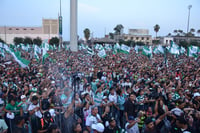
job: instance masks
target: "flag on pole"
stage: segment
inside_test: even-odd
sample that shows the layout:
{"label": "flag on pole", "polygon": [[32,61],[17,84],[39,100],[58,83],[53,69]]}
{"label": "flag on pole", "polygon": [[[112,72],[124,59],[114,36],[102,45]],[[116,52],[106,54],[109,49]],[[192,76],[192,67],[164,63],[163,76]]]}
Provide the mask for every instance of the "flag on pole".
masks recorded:
{"label": "flag on pole", "polygon": [[20,44],[20,48],[25,51],[28,51],[29,45],[27,44],[28,45]]}
{"label": "flag on pole", "polygon": [[160,44],[159,46],[155,46],[154,50],[153,48],[153,53],[157,54],[162,53],[160,54],[164,54],[164,49]]}
{"label": "flag on pole", "polygon": [[180,51],[181,54],[184,54],[186,50],[185,48],[181,46]]}
{"label": "flag on pole", "polygon": [[173,42],[172,42],[171,46],[169,50],[170,53],[172,54],[179,55],[180,54],[179,47],[178,45]]}
{"label": "flag on pole", "polygon": [[140,46],[136,45],[134,49],[135,49],[136,53],[140,52],[138,51],[143,51],[143,46]]}
{"label": "flag on pole", "polygon": [[149,57],[152,57],[152,47],[150,46],[151,47],[144,46],[143,49],[142,54]]}
{"label": "flag on pole", "polygon": [[126,45],[122,44],[121,47],[121,52],[127,54],[129,54],[130,50],[130,47]]}
{"label": "flag on pole", "polygon": [[94,51],[90,48],[87,46],[87,53],[91,55],[94,55]]}
{"label": "flag on pole", "polygon": [[21,53],[19,52],[15,52],[14,49],[10,48],[6,45],[4,45],[5,50],[11,54],[14,58],[14,60],[18,63],[19,63],[20,66],[24,68],[27,67],[28,67],[28,66],[30,62],[30,61],[23,58],[21,58]]}
{"label": "flag on pole", "polygon": [[99,50],[100,46],[100,44],[96,44],[94,48],[97,50]]}
{"label": "flag on pole", "polygon": [[38,54],[41,54],[41,48],[39,46],[35,45],[34,46],[34,56],[37,60],[38,62],[39,58]]}
{"label": "flag on pole", "polygon": [[42,46],[42,51],[43,53],[42,54],[43,58],[42,59],[44,64],[45,59],[50,55],[46,52],[49,50],[49,44],[47,43],[43,43]]}
{"label": "flag on pole", "polygon": [[198,52],[200,51],[199,48],[200,47],[194,46],[189,46],[188,48],[187,55],[190,57],[198,57]]}
{"label": "flag on pole", "polygon": [[87,48],[83,45],[85,44],[82,44],[80,45],[83,50]]}
{"label": "flag on pole", "polygon": [[106,53],[105,49],[101,49],[97,54],[100,58],[105,58],[107,56]]}
{"label": "flag on pole", "polygon": [[112,50],[112,46],[109,44],[105,44],[105,48],[106,50],[111,51]]}

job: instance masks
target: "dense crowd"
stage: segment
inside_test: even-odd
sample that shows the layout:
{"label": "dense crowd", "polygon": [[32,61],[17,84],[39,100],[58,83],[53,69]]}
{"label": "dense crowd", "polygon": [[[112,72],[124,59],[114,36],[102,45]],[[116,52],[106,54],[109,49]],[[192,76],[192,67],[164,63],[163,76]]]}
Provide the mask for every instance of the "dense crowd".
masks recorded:
{"label": "dense crowd", "polygon": [[31,52],[22,51],[21,56],[31,61],[27,68],[21,68],[7,52],[6,57],[1,58],[0,71],[0,132],[19,133],[114,133],[120,133],[124,132],[131,133],[200,133],[200,57],[195,58],[184,55],[175,56],[167,53],[166,57],[167,61],[165,63],[164,55],[160,54],[154,55],[151,59],[131,49],[130,54],[119,53],[115,54],[108,50],[106,58],[101,58],[96,55],[91,56],[85,53],[84,50],[78,52],[74,52],[63,50],[55,50],[49,51],[49,57],[43,61],[34,59]]}

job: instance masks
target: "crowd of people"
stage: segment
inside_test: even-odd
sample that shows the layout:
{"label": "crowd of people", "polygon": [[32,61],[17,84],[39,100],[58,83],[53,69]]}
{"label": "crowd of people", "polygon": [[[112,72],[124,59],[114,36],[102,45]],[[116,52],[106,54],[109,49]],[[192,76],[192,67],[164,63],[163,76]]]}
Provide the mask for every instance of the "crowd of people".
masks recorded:
{"label": "crowd of people", "polygon": [[167,53],[167,62],[162,54],[157,54],[150,58],[136,52],[132,48],[129,54],[120,53],[114,54],[108,50],[106,58],[101,58],[96,55],[88,55],[84,50],[77,52],[61,49],[48,51],[49,55],[43,62],[40,54],[40,60],[37,60],[30,54],[34,52],[28,52],[21,50],[21,56],[26,59],[31,61],[28,67],[22,68],[7,52],[4,58],[1,58],[0,69],[0,132],[17,133],[122,133],[124,132],[131,133],[200,133],[200,57],[196,58],[186,56],[184,54],[177,56]]}

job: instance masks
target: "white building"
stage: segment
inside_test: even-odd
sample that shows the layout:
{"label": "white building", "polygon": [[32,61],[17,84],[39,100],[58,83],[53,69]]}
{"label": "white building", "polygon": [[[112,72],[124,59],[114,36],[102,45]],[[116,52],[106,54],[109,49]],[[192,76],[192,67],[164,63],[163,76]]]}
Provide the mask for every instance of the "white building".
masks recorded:
{"label": "white building", "polygon": [[175,40],[174,39],[173,37],[161,37],[160,39],[160,43],[163,45],[170,45],[170,42]]}
{"label": "white building", "polygon": [[8,26],[10,27],[4,26],[0,26],[0,38],[6,42],[7,44],[13,43],[14,38],[17,37],[23,37],[21,38],[29,37],[33,39],[37,37],[39,37],[43,40],[49,39],[53,37],[58,37],[59,23],[58,19],[43,19],[42,22],[42,26],[40,27],[20,27]]}

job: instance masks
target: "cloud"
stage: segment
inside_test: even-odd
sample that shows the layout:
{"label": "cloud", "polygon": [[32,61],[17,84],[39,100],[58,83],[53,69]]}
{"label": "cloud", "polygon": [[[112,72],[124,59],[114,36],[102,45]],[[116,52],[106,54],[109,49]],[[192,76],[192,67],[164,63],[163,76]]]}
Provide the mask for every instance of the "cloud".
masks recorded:
{"label": "cloud", "polygon": [[94,13],[92,14],[99,12],[100,10],[100,9],[94,6],[82,3],[79,2],[78,5],[78,11],[82,13],[82,12],[87,13]]}

